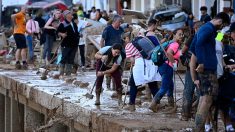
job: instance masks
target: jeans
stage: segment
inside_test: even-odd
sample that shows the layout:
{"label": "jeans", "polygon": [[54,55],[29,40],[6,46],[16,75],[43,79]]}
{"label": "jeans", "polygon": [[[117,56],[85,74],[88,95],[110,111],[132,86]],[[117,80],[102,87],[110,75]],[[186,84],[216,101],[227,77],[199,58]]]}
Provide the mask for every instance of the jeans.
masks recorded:
{"label": "jeans", "polygon": [[33,60],[34,53],[33,48],[33,37],[31,35],[27,35],[26,39],[27,37],[27,44],[28,48],[29,58],[31,60]]}
{"label": "jeans", "polygon": [[[195,86],[193,82],[191,77],[190,70],[188,69],[186,70],[185,79],[185,84],[183,92],[183,98],[182,111],[183,115],[187,116],[187,118],[190,114],[193,101],[193,97],[195,89]],[[197,93],[196,95],[198,99],[199,97],[199,93],[197,89]]]}
{"label": "jeans", "polygon": [[74,64],[74,59],[77,51],[77,47],[72,48],[68,47],[61,47],[62,53],[62,55],[60,63],[63,64]]}
{"label": "jeans", "polygon": [[[133,73],[132,73],[129,81],[130,89],[130,94],[129,103],[130,105],[134,105],[135,104],[136,96],[138,91],[137,88],[139,86],[136,86],[133,76]],[[153,97],[155,96],[159,89],[158,90],[158,86],[157,81],[153,81],[153,82],[148,83],[148,85],[151,91]]]}
{"label": "jeans", "polygon": [[54,36],[53,36],[46,34],[46,42],[44,43],[43,58],[44,59],[46,59],[46,55],[47,57],[48,62],[51,58],[51,53],[53,45],[54,40]]}
{"label": "jeans", "polygon": [[173,68],[166,63],[162,64],[159,68],[159,72],[162,77],[162,83],[160,88],[156,95],[154,96],[154,100],[159,103],[162,97],[167,93],[168,98],[169,97],[173,97],[174,84],[173,81]]}
{"label": "jeans", "polygon": [[79,45],[80,54],[81,60],[82,67],[83,66],[85,66],[85,45]]}

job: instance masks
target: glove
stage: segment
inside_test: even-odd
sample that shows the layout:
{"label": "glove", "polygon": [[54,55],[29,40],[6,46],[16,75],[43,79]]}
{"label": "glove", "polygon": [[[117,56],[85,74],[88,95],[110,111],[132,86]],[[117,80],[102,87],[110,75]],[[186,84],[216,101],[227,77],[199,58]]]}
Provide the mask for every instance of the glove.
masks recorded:
{"label": "glove", "polygon": [[173,63],[173,70],[176,71],[177,71],[177,63],[175,63],[177,62]]}

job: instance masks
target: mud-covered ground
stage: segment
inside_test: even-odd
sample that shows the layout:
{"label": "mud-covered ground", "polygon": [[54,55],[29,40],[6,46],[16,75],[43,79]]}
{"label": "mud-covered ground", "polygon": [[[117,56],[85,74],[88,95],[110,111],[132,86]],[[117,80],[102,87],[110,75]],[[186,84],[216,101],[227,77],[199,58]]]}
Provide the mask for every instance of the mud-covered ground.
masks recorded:
{"label": "mud-covered ground", "polygon": [[[141,130],[164,131],[192,131],[194,124],[194,119],[190,119],[189,121],[180,121],[181,115],[181,111],[183,88],[183,84],[179,77],[179,76],[184,80],[184,73],[179,74],[175,74],[176,80],[176,97],[177,103],[176,101],[177,108],[175,112],[171,113],[166,105],[167,105],[167,99],[168,98],[164,97],[161,102],[161,108],[159,112],[155,113],[151,112],[148,108],[150,101],[143,99],[145,91],[143,91],[137,98],[137,104],[135,112],[130,112],[123,109],[117,105],[117,101],[111,97],[115,91],[110,91],[106,89],[105,80],[103,84],[104,92],[103,90],[101,101],[101,105],[98,107],[94,105],[95,98],[91,100],[79,97],[83,95],[92,87],[95,80],[95,71],[90,71],[81,74],[80,71],[76,77],[78,81],[79,80],[90,83],[87,90],[78,91],[76,88],[70,89],[67,88],[62,90],[56,91],[48,91],[54,93],[58,93],[58,95],[65,96],[73,102],[77,103],[81,106],[87,109],[91,109],[91,110],[101,114],[101,116],[110,120],[113,120],[113,122],[119,122],[119,124],[123,124],[123,126],[127,126],[131,131],[136,129]],[[9,70],[14,73],[14,66],[4,64],[0,64],[0,69],[2,69],[0,72],[3,71]],[[20,71],[19,75],[22,76],[24,72],[27,72],[27,74],[36,74],[36,69],[31,68],[30,71]],[[223,125],[219,116],[219,131],[223,131]],[[80,92],[75,96],[73,98],[73,93]],[[125,71],[124,75],[125,77],[129,74]],[[49,77],[48,81],[53,81],[53,79]],[[56,71],[52,71],[51,74],[57,73]],[[128,95],[126,101],[128,103]],[[53,82],[52,85],[56,85]],[[104,124],[103,128],[104,126],[108,124]],[[175,96],[175,90],[174,93]]]}

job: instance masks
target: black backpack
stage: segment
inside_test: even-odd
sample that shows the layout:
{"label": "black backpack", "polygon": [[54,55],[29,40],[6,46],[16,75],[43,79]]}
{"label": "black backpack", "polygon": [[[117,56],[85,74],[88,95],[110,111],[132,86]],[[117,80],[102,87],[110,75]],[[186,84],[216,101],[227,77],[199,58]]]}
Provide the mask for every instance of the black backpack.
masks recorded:
{"label": "black backpack", "polygon": [[[132,42],[132,43],[138,50],[144,59],[149,59],[147,60],[151,59],[151,55],[153,51],[153,50],[156,46],[160,44],[158,41],[155,42],[157,43],[153,43],[153,41],[151,41],[150,37],[156,37],[154,36],[148,36],[142,37],[144,36],[138,36],[140,37],[136,37]],[[157,41],[158,39],[156,38]]]}

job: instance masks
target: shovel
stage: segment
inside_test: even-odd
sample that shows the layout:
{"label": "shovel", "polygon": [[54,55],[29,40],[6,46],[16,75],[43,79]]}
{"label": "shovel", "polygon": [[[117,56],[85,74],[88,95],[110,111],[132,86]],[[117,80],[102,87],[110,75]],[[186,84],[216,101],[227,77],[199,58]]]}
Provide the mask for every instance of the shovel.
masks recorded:
{"label": "shovel", "polygon": [[[95,82],[91,90],[89,91],[91,92],[86,93],[84,96],[89,99],[93,99],[94,95],[92,93],[95,87],[97,82],[97,77],[95,81]],[[99,70],[100,72],[104,64],[103,61]]]}

